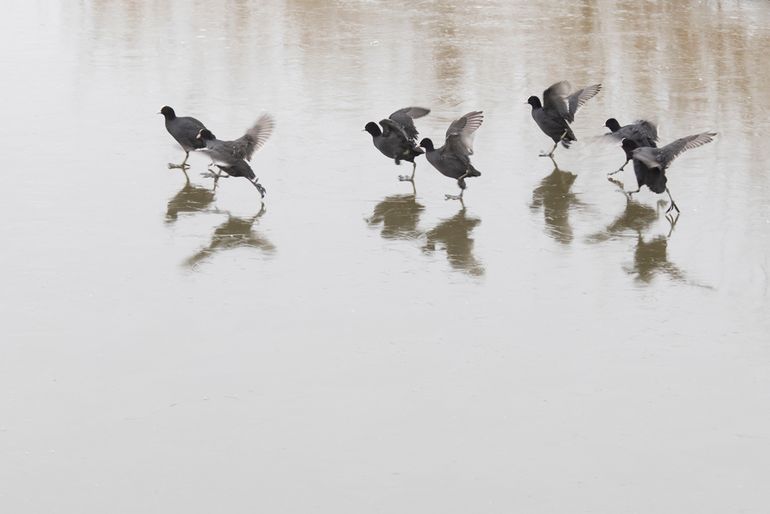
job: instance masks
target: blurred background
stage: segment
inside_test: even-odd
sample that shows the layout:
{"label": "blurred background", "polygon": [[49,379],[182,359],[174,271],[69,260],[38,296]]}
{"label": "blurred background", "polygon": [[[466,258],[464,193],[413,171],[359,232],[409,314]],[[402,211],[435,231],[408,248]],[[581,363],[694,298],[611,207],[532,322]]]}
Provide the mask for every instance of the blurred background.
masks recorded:
{"label": "blurred background", "polygon": [[[647,512],[766,512],[770,469],[770,375],[768,269],[770,262],[769,86],[770,3],[738,0],[422,1],[381,0],[10,1],[0,22],[0,108],[4,177],[0,263],[0,509],[9,512],[338,512]],[[416,127],[439,144],[450,122],[473,109],[485,111],[472,160],[483,176],[469,180],[464,204],[443,199],[458,188],[420,157],[414,185],[396,180],[412,165],[395,166],[375,149],[363,126],[411,104],[433,109]],[[246,180],[229,177],[213,190],[205,155],[191,154],[188,176],[166,166],[185,157],[157,114],[163,104],[201,120],[221,139],[238,138],[264,110],[276,117],[277,131],[250,163],[268,192],[263,204]],[[716,142],[683,154],[670,166],[668,185],[682,212],[674,225],[664,217],[668,199],[645,190],[629,201],[620,189],[636,189],[632,166],[607,180],[625,159],[618,142],[603,136],[609,116],[624,124],[643,117],[659,123],[660,144],[703,131],[718,131]],[[565,78],[577,88],[600,82],[604,87],[575,117],[576,144],[556,151],[557,166],[537,154],[553,144],[533,122],[526,98]]]}

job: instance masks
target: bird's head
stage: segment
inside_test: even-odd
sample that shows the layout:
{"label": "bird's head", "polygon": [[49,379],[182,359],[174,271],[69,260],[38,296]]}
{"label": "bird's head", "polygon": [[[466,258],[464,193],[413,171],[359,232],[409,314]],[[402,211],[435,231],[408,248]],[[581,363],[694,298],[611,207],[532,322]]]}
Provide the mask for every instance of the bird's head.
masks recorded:
{"label": "bird's head", "polygon": [[199,130],[198,134],[196,135],[196,139],[203,140],[205,141],[214,139],[216,137],[209,130],[204,128],[204,129]]}
{"label": "bird's head", "polygon": [[423,138],[420,142],[419,146],[425,148],[428,152],[434,151],[434,145],[431,139],[427,138]]}
{"label": "bird's head", "polygon": [[541,108],[542,106],[540,99],[536,96],[530,96],[527,101],[526,103],[530,105],[534,108]]}
{"label": "bird's head", "polygon": [[614,118],[611,118],[607,119],[604,126],[609,129],[613,132],[615,132],[621,128],[621,127],[618,121]]}
{"label": "bird's head", "polygon": [[166,106],[164,106],[160,109],[159,114],[163,114],[166,119],[173,119],[176,117],[175,112],[172,107]]}
{"label": "bird's head", "polygon": [[379,126],[374,122],[368,122],[365,126],[363,130],[367,132],[373,136],[374,137],[381,135],[381,131]]}

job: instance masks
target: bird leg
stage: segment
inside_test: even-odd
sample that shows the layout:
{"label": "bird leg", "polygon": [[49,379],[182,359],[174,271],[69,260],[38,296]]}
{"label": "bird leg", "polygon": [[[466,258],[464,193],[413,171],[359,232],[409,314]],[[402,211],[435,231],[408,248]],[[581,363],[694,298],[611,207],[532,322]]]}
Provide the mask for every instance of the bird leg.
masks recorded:
{"label": "bird leg", "polygon": [[399,181],[409,181],[413,182],[416,170],[416,162],[413,162],[413,170],[411,176],[401,175],[398,176]]}
{"label": "bird leg", "polygon": [[458,200],[462,202],[463,200],[463,196],[464,190],[461,190],[461,193],[458,195],[445,194],[445,200]]}
{"label": "bird leg", "polygon": [[636,193],[640,192],[641,188],[639,187],[637,190],[633,191],[623,191],[627,194],[630,199],[631,197],[631,195]]}
{"label": "bird leg", "polygon": [[568,129],[565,129],[565,130],[558,140],[553,144],[555,145],[551,148],[550,152],[546,153],[542,151],[540,152],[539,156],[544,157],[552,157],[554,152],[558,145],[565,137],[568,133]]}
{"label": "bird leg", "polygon": [[215,176],[213,172],[211,172],[211,176],[213,176],[214,180],[214,185],[212,190],[216,190],[218,184],[218,180],[223,177],[228,177],[228,175],[223,175],[225,176],[221,176],[222,170],[220,166],[219,169]]}
{"label": "bird leg", "polygon": [[672,214],[667,214],[666,217],[670,224],[670,230],[667,236],[668,237],[670,237],[672,233],[679,218],[679,213],[678,211],[676,217]]}
{"label": "bird leg", "polygon": [[186,163],[189,157],[189,151],[186,151],[186,155],[185,158],[181,164],[178,164],[168,163],[168,168],[171,169],[180,169],[185,170],[191,166],[187,164]]}
{"label": "bird leg", "polygon": [[558,144],[558,140],[554,145],[549,152],[547,152],[541,151],[539,155],[541,157],[552,157],[555,150]]}
{"label": "bird leg", "polygon": [[552,162],[554,166],[555,170],[561,171],[557,163],[554,159],[553,156],[548,156]]}
{"label": "bird leg", "polygon": [[666,193],[668,193],[671,203],[669,207],[666,211],[666,213],[668,213],[673,209],[675,209],[677,213],[680,213],[680,211],[672,197],[670,192],[668,188],[666,188]]}
{"label": "bird leg", "polygon": [[615,179],[611,178],[608,177],[608,181],[613,184],[617,186],[620,192],[622,192],[626,198],[627,202],[631,201],[631,196],[628,192],[624,190],[624,186],[623,183]]}
{"label": "bird leg", "polygon": [[625,163],[617,170],[609,173],[606,175],[610,176],[614,175],[624,170],[625,166],[628,164],[629,160],[627,159]]}
{"label": "bird leg", "polygon": [[255,187],[258,191],[262,199],[264,197],[266,193],[266,189],[257,181],[260,179],[256,178],[252,181],[250,179],[250,181]]}
{"label": "bird leg", "polygon": [[455,195],[445,194],[445,200],[458,200],[463,201],[463,194],[465,189],[464,184],[464,180],[468,175],[468,171],[458,178],[458,185],[461,190],[460,195]]}

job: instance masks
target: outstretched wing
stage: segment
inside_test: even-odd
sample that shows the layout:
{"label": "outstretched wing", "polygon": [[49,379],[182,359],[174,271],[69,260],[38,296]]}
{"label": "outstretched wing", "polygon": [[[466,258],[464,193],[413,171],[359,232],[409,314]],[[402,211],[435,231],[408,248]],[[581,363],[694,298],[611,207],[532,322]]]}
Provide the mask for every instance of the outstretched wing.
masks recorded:
{"label": "outstretched wing", "polygon": [[646,137],[650,140],[654,142],[658,142],[658,132],[657,127],[654,123],[647,120],[640,119],[634,122],[633,126],[636,126],[641,134]]}
{"label": "outstretched wing", "polygon": [[543,92],[543,108],[557,111],[561,116],[571,122],[572,120],[569,109],[567,98],[571,90],[571,86],[569,82],[565,80],[552,85]]}
{"label": "outstretched wing", "polygon": [[633,156],[649,167],[656,167],[667,168],[674,159],[687,150],[701,146],[712,141],[717,134],[715,133],[706,132],[678,139],[671,143],[663,147],[650,152],[645,152],[637,151]]}
{"label": "outstretched wing", "polygon": [[569,114],[568,121],[572,122],[576,113],[587,101],[595,96],[601,89],[601,84],[593,84],[595,85],[588,86],[568,96]]}
{"label": "outstretched wing", "polygon": [[390,137],[391,135],[395,136],[404,141],[409,141],[410,139],[405,130],[403,126],[399,123],[391,119],[384,119],[380,121],[383,131],[383,137]]}
{"label": "outstretched wing", "polygon": [[610,132],[608,135],[618,140],[627,139],[632,141],[640,147],[655,147],[657,139],[657,128],[653,123],[646,120],[638,120],[633,123],[622,127],[614,132]]}
{"label": "outstretched wing", "polygon": [[233,148],[233,154],[241,159],[250,160],[254,152],[262,148],[271,135],[275,126],[275,122],[270,114],[264,113],[258,119],[252,127],[241,137],[232,142]]}
{"label": "outstretched wing", "polygon": [[481,125],[483,121],[483,111],[472,111],[453,122],[448,129],[446,133],[446,145],[451,147],[456,151],[465,155],[473,155],[473,137],[475,132]]}
{"label": "outstretched wing", "polygon": [[392,120],[401,125],[405,133],[409,140],[415,141],[418,136],[418,132],[413,121],[415,119],[420,118],[428,114],[431,110],[421,107],[406,107],[396,111],[389,116],[389,119]]}

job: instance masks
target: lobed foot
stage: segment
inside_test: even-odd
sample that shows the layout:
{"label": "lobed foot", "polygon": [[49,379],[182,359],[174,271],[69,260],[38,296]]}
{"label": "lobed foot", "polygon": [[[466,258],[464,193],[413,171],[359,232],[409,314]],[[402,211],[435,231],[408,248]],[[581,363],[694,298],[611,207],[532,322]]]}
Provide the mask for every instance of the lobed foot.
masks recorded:
{"label": "lobed foot", "polygon": [[612,172],[607,173],[607,176],[612,176],[624,170],[621,168]]}
{"label": "lobed foot", "polygon": [[665,211],[667,215],[669,213],[673,210],[672,209],[676,210],[677,216],[680,212],[680,211],[677,205],[672,201],[670,207]]}
{"label": "lobed foot", "polygon": [[399,181],[404,181],[413,182],[413,177],[411,176],[403,175],[399,175],[398,178]]}
{"label": "lobed foot", "polygon": [[680,215],[678,212],[675,217],[673,214],[667,214],[666,216],[666,220],[669,221],[670,225],[670,230],[667,237],[670,237],[675,227]]}
{"label": "lobed foot", "polygon": [[266,190],[262,185],[257,182],[254,183],[254,184],[261,196],[261,198],[264,198],[266,194]]}
{"label": "lobed foot", "polygon": [[445,200],[458,200],[462,201],[463,200],[462,195],[457,195],[445,194]]}
{"label": "lobed foot", "polygon": [[180,164],[168,163],[168,169],[180,169],[184,170],[189,169],[190,165],[186,164]]}
{"label": "lobed foot", "polygon": [[553,156],[553,152],[548,153],[544,151],[541,151],[539,154],[540,157],[548,157],[552,158]]}

